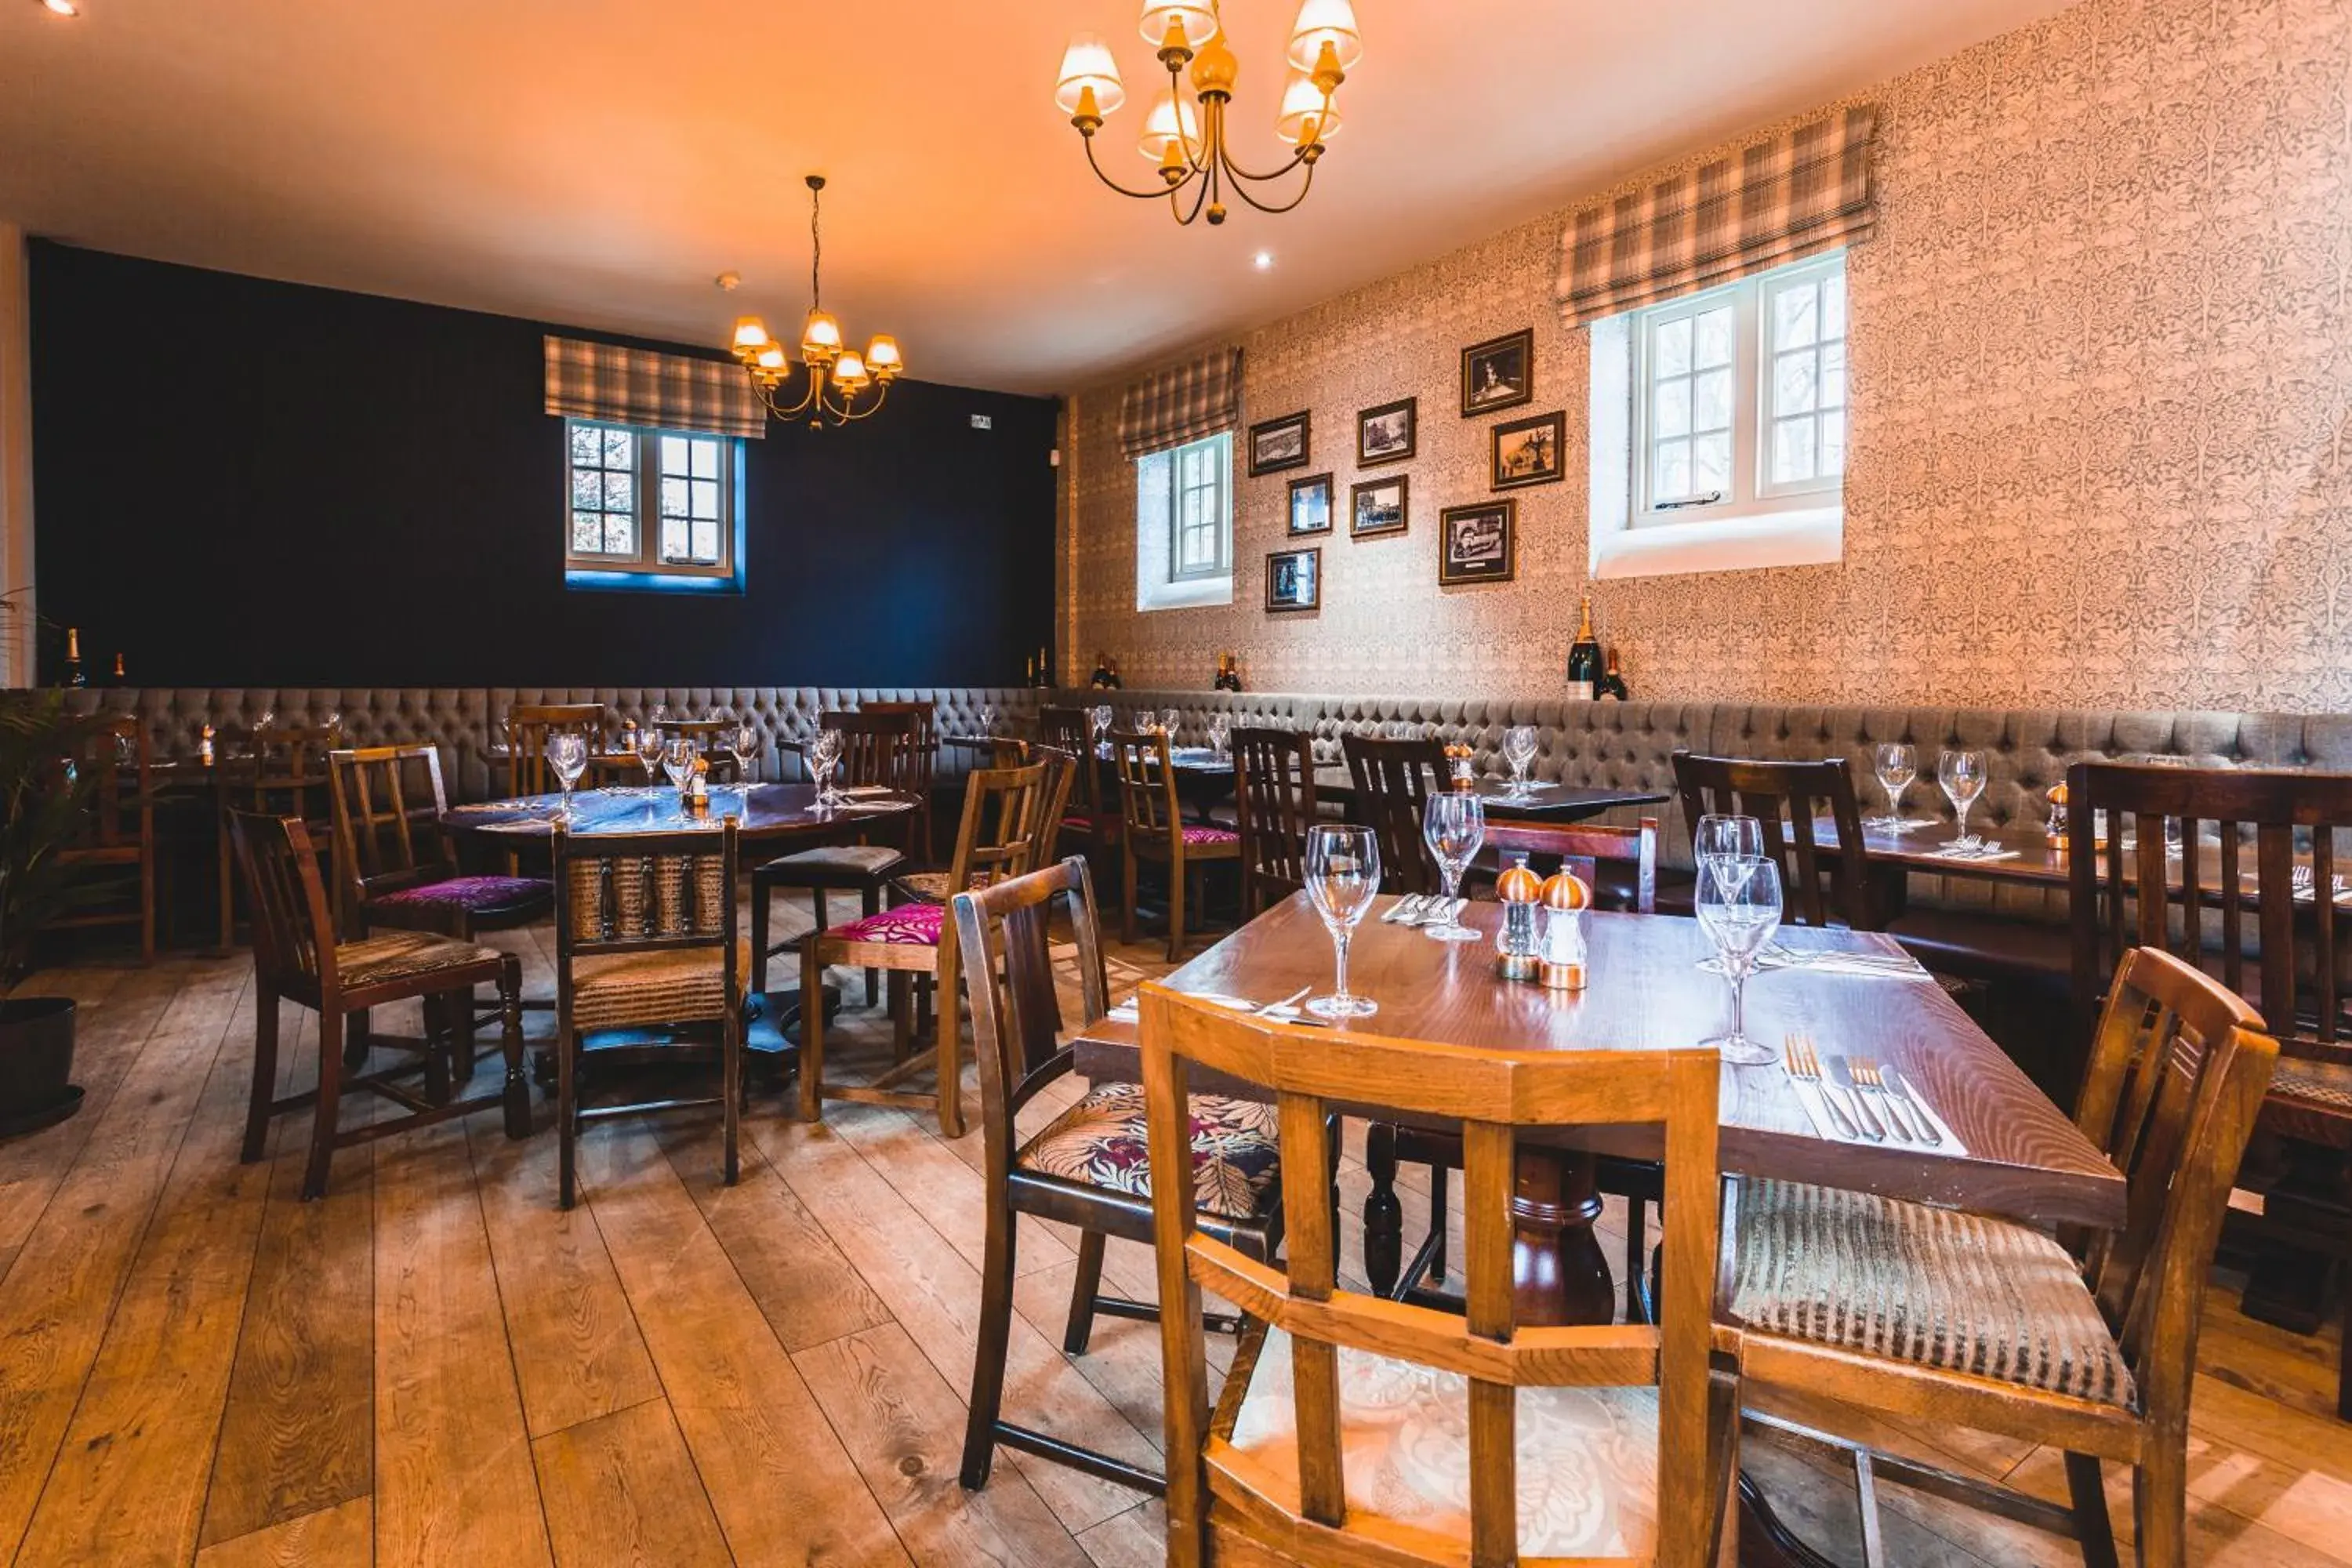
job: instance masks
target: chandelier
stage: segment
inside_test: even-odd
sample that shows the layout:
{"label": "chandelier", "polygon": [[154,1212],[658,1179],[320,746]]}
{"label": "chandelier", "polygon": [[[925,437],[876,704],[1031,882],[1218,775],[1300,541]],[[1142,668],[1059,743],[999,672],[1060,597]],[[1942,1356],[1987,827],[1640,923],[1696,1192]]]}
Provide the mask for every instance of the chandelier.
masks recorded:
{"label": "chandelier", "polygon": [[788,421],[807,414],[811,428],[821,427],[828,417],[836,426],[869,416],[881,407],[888,386],[904,369],[898,346],[889,334],[874,335],[863,354],[846,346],[839,321],[821,307],[820,195],[826,183],[823,175],[810,174],[805,182],[812,193],[812,305],[804,322],[800,345],[801,359],[808,370],[807,388],[798,400],[786,405],[779,392],[793,374],[790,355],[758,316],[740,316],[733,330],[732,351],[747,370],[762,402],[775,417]]}
{"label": "chandelier", "polygon": [[[1169,86],[1146,117],[1139,145],[1143,157],[1156,164],[1161,183],[1158,189],[1130,190],[1104,171],[1096,155],[1095,134],[1126,99],[1116,59],[1099,35],[1076,34],[1066,49],[1055,91],[1056,102],[1084,140],[1089,165],[1104,184],[1123,195],[1148,200],[1165,195],[1179,224],[1189,225],[1204,215],[1212,226],[1224,222],[1226,191],[1262,212],[1286,213],[1304,202],[1327,141],[1340,127],[1333,95],[1361,56],[1361,42],[1350,0],[1303,0],[1286,51],[1290,72],[1276,117],[1276,135],[1296,149],[1287,163],[1262,174],[1234,163],[1227,145],[1226,115],[1239,66],[1223,36],[1218,2],[1166,4],[1145,0],[1139,29],[1169,73]],[[1250,190],[1283,179],[1303,166],[1306,174],[1288,200],[1260,201]],[[1182,193],[1193,190],[1188,210]],[[1191,93],[1184,91],[1188,64]]]}

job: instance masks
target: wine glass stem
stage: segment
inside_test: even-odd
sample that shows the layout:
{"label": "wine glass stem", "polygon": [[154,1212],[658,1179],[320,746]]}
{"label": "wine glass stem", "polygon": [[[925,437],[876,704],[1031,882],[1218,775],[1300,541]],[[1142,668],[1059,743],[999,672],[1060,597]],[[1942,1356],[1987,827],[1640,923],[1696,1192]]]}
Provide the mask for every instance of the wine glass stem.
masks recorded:
{"label": "wine glass stem", "polygon": [[1348,973],[1350,939],[1350,933],[1344,929],[1334,933],[1336,960],[1335,997],[1344,1001],[1349,996]]}
{"label": "wine glass stem", "polygon": [[1738,964],[1732,969],[1731,981],[1733,990],[1730,1042],[1737,1043],[1744,1040],[1744,984],[1747,973],[1747,965],[1743,963]]}
{"label": "wine glass stem", "polygon": [[1890,785],[1884,785],[1888,801],[1888,816],[1891,823],[1901,821],[1900,792]]}
{"label": "wine glass stem", "polygon": [[1958,836],[1964,840],[1968,837],[1967,819],[1971,803],[1956,804],[1956,814]]}

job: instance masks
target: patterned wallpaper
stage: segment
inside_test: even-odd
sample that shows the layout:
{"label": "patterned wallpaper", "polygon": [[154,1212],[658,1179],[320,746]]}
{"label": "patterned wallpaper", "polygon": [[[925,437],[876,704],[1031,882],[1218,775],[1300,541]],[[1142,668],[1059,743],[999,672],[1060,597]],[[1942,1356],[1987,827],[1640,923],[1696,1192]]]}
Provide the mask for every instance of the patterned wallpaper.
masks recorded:
{"label": "patterned wallpaper", "polygon": [[[1879,233],[1850,254],[1852,418],[1843,562],[1827,566],[1607,581],[1594,585],[1595,616],[1638,699],[2352,710],[2352,0],[2090,0],[1860,95],[1881,106]],[[1235,603],[1209,610],[1135,612],[1133,480],[1116,447],[1117,384],[1072,400],[1060,584],[1063,646],[1081,679],[1097,650],[1111,651],[1132,686],[1207,687],[1219,650],[1235,650],[1254,690],[1558,697],[1586,564],[1586,334],[1563,328],[1551,293],[1567,210],[1559,212],[1245,334],[1245,418],[1313,410],[1313,463],[1347,500],[1356,409],[1415,395],[1422,413],[1408,534],[1350,542],[1344,523],[1324,537],[1321,612],[1268,616],[1262,608],[1265,552],[1282,547],[1288,474],[1237,480]],[[1499,417],[1566,409],[1568,482],[1520,490],[1517,580],[1508,585],[1437,586],[1437,510],[1486,497],[1487,419],[1457,417],[1458,349],[1530,324],[1536,331],[1537,401]]]}

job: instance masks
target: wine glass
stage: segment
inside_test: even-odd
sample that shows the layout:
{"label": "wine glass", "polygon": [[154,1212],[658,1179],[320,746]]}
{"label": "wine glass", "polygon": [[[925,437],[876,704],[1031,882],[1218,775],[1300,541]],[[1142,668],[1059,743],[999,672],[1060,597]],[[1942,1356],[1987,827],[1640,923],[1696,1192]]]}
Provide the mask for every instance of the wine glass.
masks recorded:
{"label": "wine glass", "polygon": [[1524,799],[1530,793],[1528,773],[1538,750],[1538,733],[1533,726],[1521,725],[1509,728],[1505,733],[1502,751],[1511,773],[1508,793],[1512,799]]}
{"label": "wine glass", "polygon": [[1910,743],[1885,742],[1873,747],[1872,759],[1875,777],[1887,796],[1887,815],[1875,825],[1893,832],[1902,832],[1901,798],[1916,777],[1916,755],[1915,748]]}
{"label": "wine glass", "polygon": [[585,738],[576,732],[562,732],[549,736],[545,750],[546,760],[557,776],[562,795],[562,814],[567,822],[572,818],[572,797],[574,785],[586,767],[587,751]]}
{"label": "wine glass", "polygon": [[[2183,841],[2181,817],[2168,813],[2163,817],[2168,858],[2179,858],[2182,853]],[[2189,758],[2177,754],[2164,753],[2147,753],[2133,759],[2137,765],[2172,768],[2186,768],[2191,765]]]}
{"label": "wine glass", "polygon": [[331,709],[324,715],[320,727],[331,735],[340,738],[343,729],[343,717],[339,709]]}
{"label": "wine glass", "polygon": [[1980,751],[1945,750],[1939,757],[1937,781],[1956,812],[1957,834],[1952,846],[1968,849],[1980,847],[1984,841],[1968,832],[1967,818],[1969,808],[1983,791],[1987,781],[1985,756]]}
{"label": "wine glass", "polygon": [[691,737],[678,735],[668,740],[663,752],[663,767],[675,791],[683,795],[690,784],[698,754],[697,744]]}
{"label": "wine glass", "polygon": [[1719,856],[1700,865],[1696,897],[1696,913],[1732,985],[1731,1026],[1727,1034],[1702,1042],[1717,1049],[1724,1063],[1738,1066],[1768,1066],[1778,1058],[1769,1046],[1744,1034],[1744,984],[1780,922],[1782,898],[1778,868],[1769,858]]}
{"label": "wine glass", "polygon": [[1095,706],[1090,710],[1089,717],[1093,740],[1098,752],[1107,742],[1114,716],[1113,709],[1108,704]]}
{"label": "wine glass", "polygon": [[1701,816],[1694,833],[1694,861],[1702,869],[1715,862],[1748,862],[1767,857],[1761,821],[1756,817],[1736,814],[1714,813]]}
{"label": "wine glass", "polygon": [[1443,925],[1423,927],[1423,934],[1435,940],[1452,942],[1481,940],[1478,932],[1461,924],[1454,901],[1462,876],[1485,840],[1484,802],[1477,795],[1465,791],[1445,791],[1430,795],[1424,806],[1423,838],[1439,866],[1448,913]]}
{"label": "wine glass", "polygon": [[1160,710],[1160,728],[1169,739],[1171,748],[1175,743],[1179,730],[1180,715],[1177,708],[1170,707]]}
{"label": "wine glass", "polygon": [[817,804],[822,807],[831,808],[839,798],[834,787],[834,773],[843,752],[843,731],[821,728],[810,741],[807,758],[812,773],[819,786]]}
{"label": "wine glass", "polygon": [[735,724],[729,732],[730,752],[738,762],[738,783],[747,789],[755,779],[756,762],[762,748],[762,739],[757,726],[747,721]]}
{"label": "wine glass", "polygon": [[982,703],[977,711],[982,737],[992,737],[995,733],[998,711],[992,704]]}
{"label": "wine glass", "polygon": [[1211,715],[1206,722],[1207,735],[1213,754],[1221,760],[1228,756],[1231,741],[1232,719],[1229,713],[1219,711]]}
{"label": "wine glass", "polygon": [[660,794],[656,780],[662,766],[665,744],[661,730],[650,721],[639,728],[636,735],[635,752],[645,773],[646,783],[643,794],[650,796]]}
{"label": "wine glass", "polygon": [[1367,1016],[1378,1011],[1376,1001],[1349,994],[1348,987],[1349,950],[1353,930],[1360,922],[1379,891],[1381,870],[1377,841],[1370,828],[1344,825],[1318,825],[1309,829],[1306,849],[1306,892],[1331,934],[1335,948],[1336,974],[1334,994],[1309,999],[1305,1009],[1321,1018],[1339,1020]]}

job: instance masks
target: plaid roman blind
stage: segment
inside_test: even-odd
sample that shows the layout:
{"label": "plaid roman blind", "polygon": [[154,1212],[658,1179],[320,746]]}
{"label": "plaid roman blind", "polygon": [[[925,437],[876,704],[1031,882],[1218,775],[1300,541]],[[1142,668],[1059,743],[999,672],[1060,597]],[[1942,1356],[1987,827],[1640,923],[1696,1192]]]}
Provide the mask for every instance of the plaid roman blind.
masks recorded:
{"label": "plaid roman blind", "polygon": [[767,415],[744,370],[735,363],[683,356],[548,335],[545,339],[545,410],[547,414],[755,439],[765,437]]}
{"label": "plaid roman blind", "polygon": [[1570,326],[1698,290],[1811,254],[1867,238],[1874,224],[1875,198],[1870,166],[1877,116],[1873,106],[1856,106],[1612,202],[1576,213],[1566,230],[1557,293]]}
{"label": "plaid roman blind", "polygon": [[1160,370],[1126,387],[1121,402],[1118,429],[1123,454],[1130,458],[1234,427],[1239,423],[1242,350],[1236,347],[1217,351],[1191,363]]}

